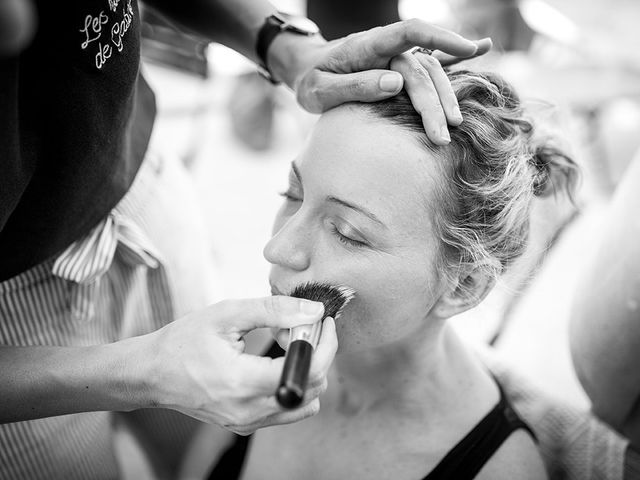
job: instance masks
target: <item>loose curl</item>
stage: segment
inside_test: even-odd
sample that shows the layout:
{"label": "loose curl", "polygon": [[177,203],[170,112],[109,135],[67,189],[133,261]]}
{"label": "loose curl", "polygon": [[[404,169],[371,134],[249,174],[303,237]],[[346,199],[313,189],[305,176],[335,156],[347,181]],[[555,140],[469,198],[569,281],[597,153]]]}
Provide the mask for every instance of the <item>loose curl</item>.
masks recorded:
{"label": "loose curl", "polygon": [[435,226],[443,245],[441,256],[445,267],[456,268],[467,266],[484,269],[488,274],[497,277],[519,256],[524,252],[529,234],[529,221],[534,195],[545,196],[555,192],[563,191],[571,196],[578,177],[578,168],[572,159],[553,144],[550,139],[541,140],[534,137],[534,124],[525,115],[519,99],[513,88],[497,74],[459,70],[448,74],[464,120],[460,126],[450,128],[451,142],[448,146],[436,146],[427,139],[420,115],[414,109],[406,93],[378,103],[367,104],[365,108],[376,117],[386,119],[417,134],[424,146],[434,154],[445,159],[441,164],[447,180],[438,192],[439,208],[436,213]]}

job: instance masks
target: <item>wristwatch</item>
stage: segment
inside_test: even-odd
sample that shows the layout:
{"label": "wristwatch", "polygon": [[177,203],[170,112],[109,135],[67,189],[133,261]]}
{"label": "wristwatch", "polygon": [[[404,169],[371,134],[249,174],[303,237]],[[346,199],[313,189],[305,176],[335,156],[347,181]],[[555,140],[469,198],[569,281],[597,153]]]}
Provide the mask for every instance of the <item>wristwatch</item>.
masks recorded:
{"label": "wristwatch", "polygon": [[258,67],[258,72],[274,84],[280,83],[275,81],[267,65],[267,53],[270,46],[277,35],[285,31],[305,36],[312,36],[320,33],[319,27],[311,20],[303,16],[298,16],[282,12],[278,12],[266,18],[264,23],[258,32],[256,44],[256,53],[259,60]]}

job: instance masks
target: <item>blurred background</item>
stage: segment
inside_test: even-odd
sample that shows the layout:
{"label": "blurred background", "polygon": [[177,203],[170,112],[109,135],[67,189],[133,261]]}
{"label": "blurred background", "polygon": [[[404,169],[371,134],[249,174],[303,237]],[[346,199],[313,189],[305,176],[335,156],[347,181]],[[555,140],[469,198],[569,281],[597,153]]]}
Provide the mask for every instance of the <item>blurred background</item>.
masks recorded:
{"label": "blurred background", "polygon": [[[561,137],[584,173],[574,203],[541,198],[534,209],[531,246],[480,308],[452,320],[467,341],[491,345],[547,392],[586,410],[589,405],[571,367],[567,339],[568,310],[573,286],[599,235],[598,226],[603,209],[634,155],[640,150],[640,30],[640,3],[636,0],[375,0],[283,0],[271,2],[282,11],[305,14],[314,19],[328,39],[413,16],[457,31],[471,38],[492,37],[495,47],[489,55],[463,63],[464,68],[496,70],[515,86],[546,129]],[[285,86],[275,87],[257,75],[254,65],[233,51],[188,34],[148,9],[143,9],[143,70],[157,97],[159,112],[151,147],[170,154],[189,174],[204,212],[212,257],[218,277],[220,298],[268,296],[268,267],[261,250],[270,237],[272,220],[281,202],[278,193],[286,188],[288,166],[298,152],[317,116],[303,112]]]}

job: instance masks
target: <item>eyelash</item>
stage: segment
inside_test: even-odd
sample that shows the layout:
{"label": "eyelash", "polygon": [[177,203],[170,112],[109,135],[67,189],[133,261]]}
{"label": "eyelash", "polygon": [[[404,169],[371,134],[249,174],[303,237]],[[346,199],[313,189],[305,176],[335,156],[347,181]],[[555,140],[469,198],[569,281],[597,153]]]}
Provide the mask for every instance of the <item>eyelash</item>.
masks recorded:
{"label": "eyelash", "polygon": [[367,246],[367,244],[363,242],[352,239],[343,235],[338,229],[335,224],[331,224],[330,228],[332,232],[341,243],[355,247],[361,248]]}
{"label": "eyelash", "polygon": [[288,191],[283,191],[285,192],[280,192],[279,195],[283,197],[287,200],[296,202],[297,201],[302,201],[302,199],[294,196]]}

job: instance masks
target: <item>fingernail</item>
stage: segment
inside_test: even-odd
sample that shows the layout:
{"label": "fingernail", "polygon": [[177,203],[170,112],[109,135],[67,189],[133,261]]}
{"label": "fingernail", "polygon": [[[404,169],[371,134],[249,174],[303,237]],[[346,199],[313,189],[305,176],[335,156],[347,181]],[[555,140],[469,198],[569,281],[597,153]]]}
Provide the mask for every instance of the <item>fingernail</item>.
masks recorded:
{"label": "fingernail", "polygon": [[468,45],[474,48],[474,54],[478,49],[478,45],[475,41],[469,40],[467,38],[467,41]]}
{"label": "fingernail", "polygon": [[453,115],[452,113],[453,120],[462,123],[463,119],[460,109],[457,107],[456,106],[453,110]]}
{"label": "fingernail", "polygon": [[386,73],[380,77],[379,84],[380,89],[387,92],[394,92],[399,91],[402,86],[403,82],[401,75],[397,73]]}
{"label": "fingernail", "polygon": [[317,316],[323,314],[324,307],[322,303],[301,299],[300,302],[300,309],[302,313],[312,316]]}
{"label": "fingernail", "polygon": [[448,143],[451,141],[447,126],[443,126],[441,130],[441,138]]}

